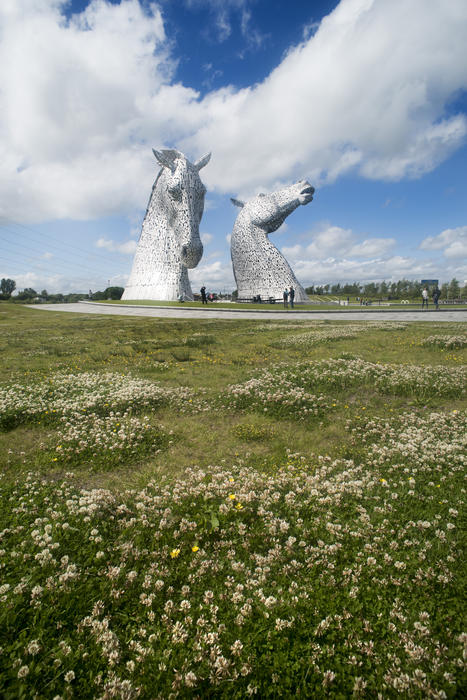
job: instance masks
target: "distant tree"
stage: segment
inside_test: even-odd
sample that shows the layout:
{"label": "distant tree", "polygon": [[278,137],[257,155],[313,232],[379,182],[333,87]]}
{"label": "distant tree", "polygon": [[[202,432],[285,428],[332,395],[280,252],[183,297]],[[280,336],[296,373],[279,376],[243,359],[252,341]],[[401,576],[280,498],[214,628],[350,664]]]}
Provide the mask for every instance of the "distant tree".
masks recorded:
{"label": "distant tree", "polygon": [[340,283],[338,283],[331,286],[331,293],[337,295],[341,293],[341,287]]}
{"label": "distant tree", "polygon": [[78,293],[71,293],[64,296],[63,301],[66,303],[75,303],[83,299],[88,298],[88,294]]}
{"label": "distant tree", "polygon": [[63,303],[65,300],[65,298],[63,294],[59,293],[58,294],[50,295],[48,299],[49,302],[54,303]]}
{"label": "distant tree", "polygon": [[119,300],[122,296],[125,288],[116,286],[112,286],[105,289],[104,294],[106,295],[105,298],[115,300]]}
{"label": "distant tree", "polygon": [[388,284],[383,280],[379,285],[379,294],[382,296],[387,296],[388,294]]}
{"label": "distant tree", "polygon": [[458,280],[455,278],[453,278],[450,283],[449,286],[449,297],[455,299],[459,297],[460,295],[460,286]]}
{"label": "distant tree", "polygon": [[331,285],[327,284],[322,288],[324,289],[324,293],[327,294],[329,293],[330,286]]}
{"label": "distant tree", "polygon": [[467,299],[467,285],[466,283],[462,289],[461,287],[460,294],[461,298],[465,299],[466,297]]}
{"label": "distant tree", "polygon": [[365,296],[370,297],[376,297],[378,294],[378,289],[377,285],[373,282],[364,285],[364,292]]}
{"label": "distant tree", "polygon": [[98,291],[93,293],[93,300],[100,301],[100,300],[104,300],[107,298],[106,293],[101,291]]}
{"label": "distant tree", "polygon": [[231,297],[234,301],[238,299],[238,290],[236,289],[234,290],[233,291]]}
{"label": "distant tree", "polygon": [[32,299],[38,296],[36,291],[34,289],[30,288],[25,288],[23,291],[18,293],[17,298],[17,299],[21,301],[28,300]]}
{"label": "distant tree", "polygon": [[355,282],[351,284],[347,283],[343,286],[341,290],[343,294],[350,295],[354,295],[356,296],[360,294],[360,284],[357,282]]}
{"label": "distant tree", "polygon": [[7,299],[11,297],[12,292],[16,289],[16,282],[9,278],[2,278],[0,285],[0,289],[3,297]]}
{"label": "distant tree", "polygon": [[443,283],[441,287],[441,297],[444,299],[448,299],[449,297],[449,287],[448,283]]}
{"label": "distant tree", "polygon": [[42,298],[47,300],[49,295],[46,289],[45,289],[43,290],[42,290],[39,296]]}
{"label": "distant tree", "polygon": [[307,295],[313,295],[315,292],[314,284],[310,286],[305,288],[305,291]]}

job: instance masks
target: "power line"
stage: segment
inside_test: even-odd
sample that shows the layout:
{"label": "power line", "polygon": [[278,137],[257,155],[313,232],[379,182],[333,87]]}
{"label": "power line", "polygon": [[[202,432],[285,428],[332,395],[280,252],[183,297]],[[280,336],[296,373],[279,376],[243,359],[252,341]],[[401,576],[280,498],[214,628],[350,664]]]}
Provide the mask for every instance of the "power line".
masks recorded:
{"label": "power line", "polygon": [[[12,225],[23,229],[36,238],[42,241],[43,237],[53,242],[53,244],[56,247],[57,240],[48,234],[30,228],[24,225],[7,219],[3,219],[4,221],[8,221],[10,226]],[[100,258],[104,262],[108,263],[108,256],[100,254],[93,250],[92,252],[66,242],[65,246],[70,249],[70,248],[79,252],[83,256],[87,256],[91,254],[93,257]],[[17,233],[10,228],[7,228],[4,224],[0,224],[0,228],[5,228],[13,233]]]}
{"label": "power line", "polygon": [[[17,258],[22,262],[29,261],[36,263],[35,267],[38,268],[37,264],[38,258],[25,254],[25,248],[21,243],[17,243],[4,239],[0,236],[0,240],[6,241],[6,246],[3,246],[3,252],[7,252],[13,248],[12,252],[7,253],[10,257],[13,256]],[[77,264],[70,261],[62,257],[54,256],[54,261],[47,261],[47,259],[41,258],[42,265],[46,267],[52,265],[57,266],[57,260],[61,267],[66,267],[76,272]],[[90,265],[83,265],[80,261],[78,264],[81,270],[89,272],[102,274],[102,267],[97,268],[92,266],[92,262]],[[30,252],[35,252],[39,255],[43,255],[43,252],[34,247],[28,246],[27,250]],[[17,248],[20,252],[14,249]]]}

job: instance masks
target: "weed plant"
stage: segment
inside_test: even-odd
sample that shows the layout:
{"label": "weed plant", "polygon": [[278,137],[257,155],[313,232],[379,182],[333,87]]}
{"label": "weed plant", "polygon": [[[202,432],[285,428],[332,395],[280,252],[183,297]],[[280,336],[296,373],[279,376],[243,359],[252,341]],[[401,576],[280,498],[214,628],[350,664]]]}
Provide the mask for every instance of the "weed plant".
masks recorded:
{"label": "weed plant", "polygon": [[49,314],[0,303],[3,342],[0,399],[2,474],[0,481],[0,696],[7,698],[129,698],[362,697],[460,698],[466,690],[465,557],[464,553],[467,347],[456,339],[466,336],[462,324],[367,324],[230,321],[180,321]]}

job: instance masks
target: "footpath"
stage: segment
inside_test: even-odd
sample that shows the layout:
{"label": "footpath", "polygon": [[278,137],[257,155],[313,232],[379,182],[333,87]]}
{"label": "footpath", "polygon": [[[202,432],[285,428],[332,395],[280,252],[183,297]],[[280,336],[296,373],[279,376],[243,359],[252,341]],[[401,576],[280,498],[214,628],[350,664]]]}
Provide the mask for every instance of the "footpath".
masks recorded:
{"label": "footpath", "polygon": [[293,318],[294,322],[309,320],[362,321],[368,320],[389,321],[438,322],[450,322],[467,323],[467,309],[441,309],[437,312],[434,307],[427,310],[405,309],[391,310],[365,307],[351,310],[347,306],[324,311],[295,308],[290,309],[265,310],[236,308],[232,309],[216,308],[215,304],[202,308],[179,306],[147,306],[120,304],[110,304],[86,301],[76,303],[62,304],[45,304],[29,305],[29,308],[44,311],[140,317],[191,319],[224,319],[241,320],[245,319],[258,320],[283,320]]}

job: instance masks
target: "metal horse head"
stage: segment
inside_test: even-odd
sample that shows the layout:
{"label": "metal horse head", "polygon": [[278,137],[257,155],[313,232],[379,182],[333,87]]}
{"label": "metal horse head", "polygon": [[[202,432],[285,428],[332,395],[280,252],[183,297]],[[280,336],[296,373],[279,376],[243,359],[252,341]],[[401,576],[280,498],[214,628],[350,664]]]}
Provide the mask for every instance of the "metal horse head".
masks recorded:
{"label": "metal horse head", "polygon": [[157,151],[153,149],[154,154],[162,169],[156,182],[162,192],[166,193],[165,203],[167,220],[180,246],[181,263],[188,268],[194,268],[200,262],[203,252],[203,247],[199,234],[199,225],[203,214],[206,189],[199,176],[199,172],[209,161],[212,154],[208,154],[194,163],[189,162],[182,153],[174,149]]}
{"label": "metal horse head", "polygon": [[278,229],[289,215],[300,205],[305,205],[313,200],[314,189],[305,179],[269,194],[261,194],[257,196],[245,203],[235,199],[232,199],[233,204],[244,209],[245,215],[253,225],[258,227],[268,234],[273,232]]}
{"label": "metal horse head", "polygon": [[313,200],[314,189],[307,181],[304,180],[269,194],[261,194],[244,203],[238,200],[231,200],[235,205],[241,208],[233,228],[231,239],[231,253],[234,275],[237,284],[238,296],[242,298],[251,298],[258,294],[265,298],[281,299],[285,287],[294,287],[296,301],[305,302],[308,298],[305,291],[298,281],[285,258],[269,239],[268,234],[274,232],[299,205],[305,205]]}

